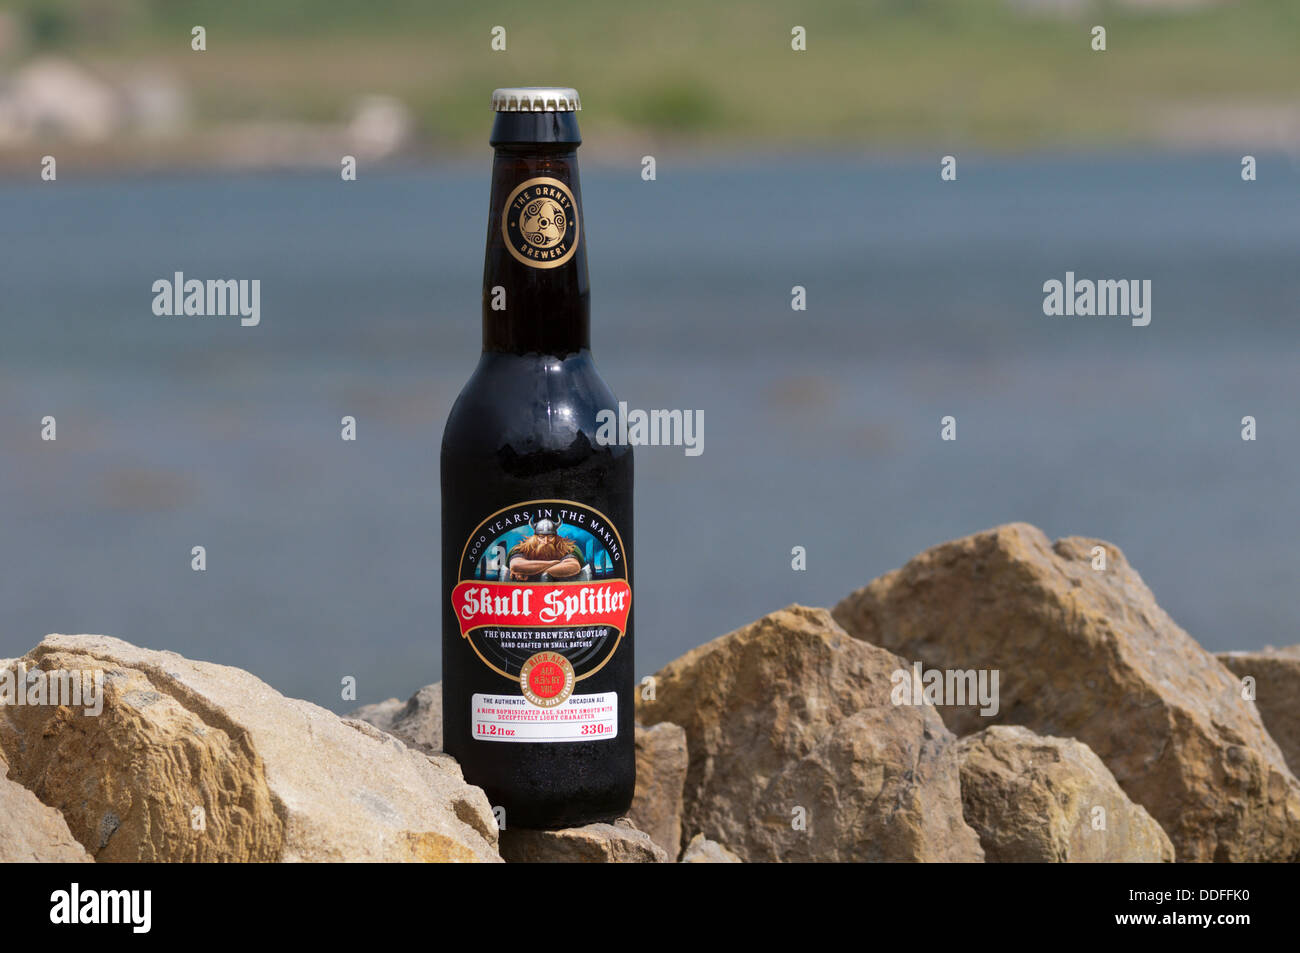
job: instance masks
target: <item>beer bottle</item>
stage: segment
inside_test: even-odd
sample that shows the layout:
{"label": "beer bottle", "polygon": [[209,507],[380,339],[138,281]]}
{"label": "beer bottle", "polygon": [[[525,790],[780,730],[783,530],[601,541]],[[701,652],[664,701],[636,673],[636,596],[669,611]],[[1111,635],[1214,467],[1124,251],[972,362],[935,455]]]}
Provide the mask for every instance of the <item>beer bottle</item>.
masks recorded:
{"label": "beer bottle", "polygon": [[563,827],[616,818],[630,806],[635,781],[632,617],[633,461],[630,447],[597,441],[597,413],[618,405],[593,363],[590,347],[587,239],[576,158],[578,95],[569,88],[509,88],[494,91],[493,161],[482,299],[483,349],[479,364],[450,411],[441,450],[443,581],[443,748],[458,760],[468,781],[482,787],[509,827]]}

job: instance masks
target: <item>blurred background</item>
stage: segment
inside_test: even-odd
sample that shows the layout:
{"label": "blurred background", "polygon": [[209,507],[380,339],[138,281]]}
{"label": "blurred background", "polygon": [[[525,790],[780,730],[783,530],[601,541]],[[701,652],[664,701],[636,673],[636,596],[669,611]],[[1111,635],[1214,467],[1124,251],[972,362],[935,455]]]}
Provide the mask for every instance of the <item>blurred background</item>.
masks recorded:
{"label": "blurred background", "polygon": [[[1291,0],[883,0],[847,3],[492,3],[121,0],[0,4],[0,658],[22,654],[48,632],[98,632],[252,670],[282,691],[343,711],[339,679],[356,676],[359,703],[402,695],[440,677],[438,449],[444,418],[476,361],[494,86],[572,84],[582,93],[582,163],[597,362],[630,407],[702,410],[704,455],[663,447],[638,450],[637,665],[646,674],[692,647],[792,601],[827,605],[930,545],[1013,519],[1118,543],[1177,621],[1211,651],[1298,640],[1300,405],[1300,5]],[[154,317],[152,283],[178,270],[190,277],[261,279],[261,326],[241,329],[237,319]],[[1152,320],[1044,317],[1042,283],[1065,275],[1152,280]],[[358,418],[357,443],[339,440],[341,416]],[[340,180],[342,155],[358,157],[357,181]],[[207,547],[208,571],[190,571],[192,546]],[[1242,181],[1241,156],[1256,156],[1259,181]],[[939,440],[942,416],[957,417],[958,440]],[[1091,51],[1092,25],[1107,27],[1107,52]],[[939,180],[943,155],[957,157],[957,181]],[[57,417],[58,441],[40,441],[40,420]],[[808,311],[790,310],[792,286],[807,288]],[[807,572],[791,571],[791,547],[807,548]],[[1258,441],[1240,439],[1244,415],[1258,419]],[[794,25],[807,28],[807,51],[790,50]],[[56,157],[57,180],[41,181],[42,156]],[[206,28],[206,51],[191,50],[193,26]],[[657,179],[642,180],[642,156],[655,156]],[[506,27],[506,51],[489,48],[496,25]]]}

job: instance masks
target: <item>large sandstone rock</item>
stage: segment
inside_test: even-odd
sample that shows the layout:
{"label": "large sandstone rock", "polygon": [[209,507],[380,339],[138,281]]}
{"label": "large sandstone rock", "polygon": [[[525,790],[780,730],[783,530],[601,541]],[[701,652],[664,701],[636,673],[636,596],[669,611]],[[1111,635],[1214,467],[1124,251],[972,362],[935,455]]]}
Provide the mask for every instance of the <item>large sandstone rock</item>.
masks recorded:
{"label": "large sandstone rock", "polygon": [[994,726],[958,741],[964,818],[978,833],[988,862],[1173,862],[1173,844],[1145,809],[1129,801],[1106,766],[1086,745],[1076,740],[1043,736],[1019,726]]}
{"label": "large sandstone rock", "polygon": [[395,698],[362,707],[350,713],[348,717],[370,723],[396,736],[410,745],[428,753],[442,751],[442,688],[439,682],[421,688],[404,703]]}
{"label": "large sandstone rock", "polygon": [[90,862],[92,858],[72,835],[60,812],[41,803],[30,791],[5,777],[8,767],[4,754],[0,750],[0,863],[33,862]]}
{"label": "large sandstone rock", "polygon": [[[973,705],[940,709],[948,726],[962,736],[996,723],[1021,724],[1041,733],[1076,738],[1086,743],[1106,764],[1126,793],[1154,816],[1174,843],[1180,861],[1293,860],[1300,854],[1300,787],[1262,723],[1253,703],[1241,700],[1236,678],[1169,618],[1116,546],[1089,539],[1069,538],[1050,543],[1038,529],[1025,524],[1012,524],[935,547],[844,599],[834,610],[834,616],[852,635],[938,669],[995,669],[1000,671],[1000,709],[995,717],[982,717]],[[1092,569],[1094,546],[1105,551],[1105,571]]]}
{"label": "large sandstone rock", "polygon": [[24,659],[29,668],[104,671],[104,710],[98,717],[67,707],[0,707],[0,747],[10,760],[10,777],[62,812],[73,835],[99,860],[300,861],[496,861],[497,828],[483,791],[465,784],[452,758],[425,756],[367,724],[346,722],[321,707],[284,697],[246,671],[144,649],[107,637],[51,635]]}
{"label": "large sandstone rock", "polygon": [[1300,778],[1300,645],[1280,649],[1267,649],[1257,652],[1234,652],[1217,655],[1218,659],[1240,679],[1249,677],[1254,679],[1254,700],[1266,728],[1279,747],[1292,773]]}
{"label": "large sandstone rock", "polygon": [[650,839],[647,834],[638,830],[626,819],[620,819],[613,824],[601,823],[559,830],[533,830],[509,828],[501,832],[500,843],[501,855],[507,862],[616,863],[661,863],[669,861],[667,853]]}
{"label": "large sandstone rock", "polygon": [[978,837],[963,821],[954,739],[932,708],[893,705],[890,699],[892,675],[903,663],[891,653],[848,637],[824,610],[793,605],[694,650],[665,667],[656,677],[656,700],[639,703],[637,712],[647,725],[668,721],[685,728],[690,762],[685,791],[685,828],[724,844],[745,861],[982,860]]}
{"label": "large sandstone rock", "polygon": [[688,766],[688,757],[685,730],[667,721],[648,727],[637,724],[635,734],[636,760],[636,784],[634,797],[628,816],[632,823],[666,851],[670,860],[675,859],[681,850],[682,832],[683,794]]}
{"label": "large sandstone rock", "polygon": [[700,834],[696,834],[687,845],[682,854],[680,863],[743,863],[739,857],[721,845],[705,838]]}

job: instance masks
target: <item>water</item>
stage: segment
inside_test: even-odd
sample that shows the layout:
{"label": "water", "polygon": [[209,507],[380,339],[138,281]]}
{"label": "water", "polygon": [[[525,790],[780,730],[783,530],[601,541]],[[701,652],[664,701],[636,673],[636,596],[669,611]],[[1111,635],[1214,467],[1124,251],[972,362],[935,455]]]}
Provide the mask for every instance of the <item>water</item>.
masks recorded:
{"label": "water", "polygon": [[[638,451],[637,658],[641,673],[790,601],[826,605],[934,543],[1014,519],[1119,543],[1173,617],[1212,651],[1297,642],[1297,587],[1300,295],[1300,172],[1284,158],[1261,157],[1261,182],[1241,183],[1237,157],[1111,157],[962,161],[957,183],[939,182],[937,159],[788,158],[692,165],[665,151],[656,183],[641,182],[638,166],[584,169],[596,355],[607,380],[631,407],[703,410],[704,455],[651,447]],[[341,678],[356,676],[360,702],[406,694],[439,677],[438,445],[446,412],[476,360],[488,157],[472,166],[364,175],[353,184],[324,173],[80,180],[63,166],[59,183],[0,187],[5,237],[0,273],[0,657],[22,654],[48,632],[98,632],[251,670],[281,690],[342,711]],[[197,278],[261,278],[262,326],[242,329],[235,318],[155,318],[150,285],[178,270]],[[1117,318],[1045,318],[1041,284],[1070,270],[1082,277],[1152,279],[1153,321],[1144,329]],[[357,416],[359,441],[340,441],[340,417]],[[939,441],[940,417],[957,416],[958,441]],[[58,418],[58,442],[38,439],[43,416]],[[1241,417],[1257,417],[1259,441],[1240,440]],[[808,311],[790,310],[791,286],[807,287]],[[207,547],[208,571],[190,571],[192,546]],[[793,546],[807,547],[807,572],[791,571]]]}

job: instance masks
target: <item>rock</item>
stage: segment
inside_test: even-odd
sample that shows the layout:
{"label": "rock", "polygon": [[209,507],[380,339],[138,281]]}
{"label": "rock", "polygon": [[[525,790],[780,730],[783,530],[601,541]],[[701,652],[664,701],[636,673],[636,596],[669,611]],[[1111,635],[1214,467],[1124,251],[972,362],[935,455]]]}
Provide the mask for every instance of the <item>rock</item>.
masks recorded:
{"label": "rock", "polygon": [[362,721],[389,732],[398,712],[404,708],[406,703],[395,697],[382,701],[361,706],[347,713],[344,718],[352,720]]}
{"label": "rock", "polygon": [[675,859],[681,850],[682,830],[683,793],[688,765],[686,734],[682,727],[666,722],[648,727],[636,725],[635,737],[636,757],[636,785],[634,797],[628,816],[635,826],[649,835],[653,841],[665,850],[670,860]]}
{"label": "rock", "polygon": [[552,830],[532,830],[507,828],[500,835],[501,856],[508,862],[619,863],[662,863],[668,861],[668,855],[643,832],[639,831],[625,818],[612,823],[598,823],[575,828]]}
{"label": "rock", "polygon": [[739,863],[743,862],[738,856],[716,842],[707,839],[701,834],[696,834],[687,845],[682,855],[680,863]]}
{"label": "rock", "polygon": [[1019,726],[994,726],[958,741],[964,818],[978,833],[988,862],[1173,862],[1175,849],[1166,834],[1144,808],[1130,802],[1103,763],[1085,744],[1076,740],[1039,735]]}
{"label": "rock", "polygon": [[637,705],[644,723],[672,722],[686,729],[689,765],[684,797],[685,827],[726,845],[745,861],[980,861],[983,855],[976,834],[962,819],[958,770],[953,737],[932,708],[893,705],[890,700],[892,673],[904,664],[889,652],[848,637],[824,610],[793,605],[698,648],[666,666],[656,677],[656,699]]}
{"label": "rock", "polygon": [[[999,711],[984,718],[973,705],[940,708],[947,726],[962,736],[996,723],[1021,724],[1043,734],[1078,738],[1099,756],[1131,799],[1145,807],[1165,829],[1182,861],[1243,861],[1294,860],[1300,852],[1300,788],[1251,702],[1242,701],[1234,676],[1171,620],[1115,546],[1090,539],[1066,538],[1052,544],[1036,527],[1013,523],[935,547],[845,598],[832,612],[852,635],[935,669],[1000,671]],[[1096,546],[1106,555],[1104,572],[1091,568]]]}
{"label": "rock", "polygon": [[[636,793],[628,817],[638,830],[646,833],[674,859],[679,852],[681,844],[682,789],[686,770],[685,733],[677,726],[664,724],[647,729],[639,724],[636,728],[637,768]],[[348,717],[367,722],[428,753],[440,751],[442,744],[442,691],[440,682],[422,688],[404,703],[395,698],[365,706],[350,713]]]}
{"label": "rock", "polygon": [[483,791],[466,784],[451,758],[432,758],[365,723],[344,721],[317,705],[284,697],[246,671],[141,648],[107,637],[50,635],[23,660],[29,668],[102,671],[104,712],[96,717],[71,706],[0,707],[0,745],[11,765],[10,777],[62,812],[73,835],[100,861],[496,861],[497,827]]}
{"label": "rock", "polygon": [[408,744],[427,753],[442,751],[442,690],[439,682],[421,688],[404,703],[395,698],[362,707],[350,713],[348,717],[368,722],[394,735]]}
{"label": "rock", "polygon": [[1300,645],[1279,649],[1268,649],[1258,652],[1238,652],[1219,654],[1218,659],[1239,678],[1250,677],[1255,679],[1255,704],[1269,734],[1277,744],[1293,774],[1300,778]]}
{"label": "rock", "polygon": [[[636,725],[637,777],[636,793],[627,817],[638,830],[644,832],[673,859],[681,850],[682,791],[687,763],[684,731],[676,725],[663,724],[648,728]],[[440,681],[420,689],[404,703],[394,698],[355,709],[348,717],[367,722],[428,753],[440,751],[442,746],[442,689]]]}
{"label": "rock", "polygon": [[5,777],[8,767],[4,754],[0,750],[0,863],[45,862],[65,863],[76,862],[90,862],[92,858],[72,835],[60,812],[42,803],[27,789]]}

